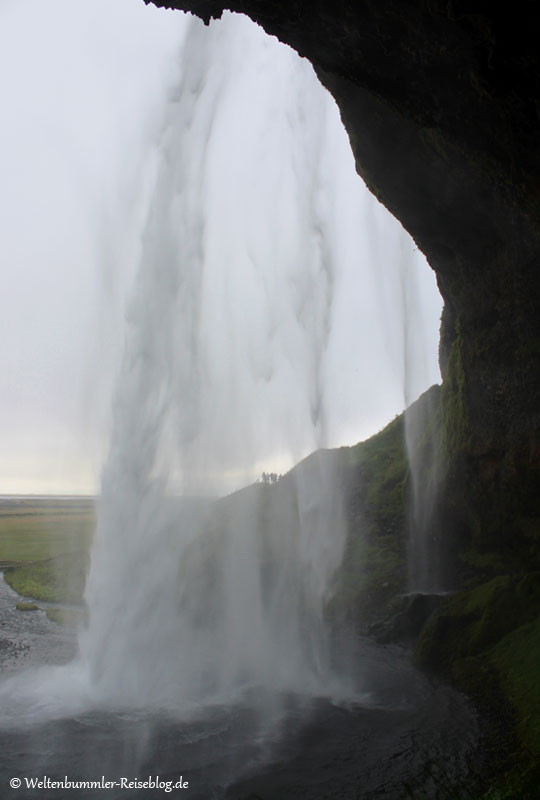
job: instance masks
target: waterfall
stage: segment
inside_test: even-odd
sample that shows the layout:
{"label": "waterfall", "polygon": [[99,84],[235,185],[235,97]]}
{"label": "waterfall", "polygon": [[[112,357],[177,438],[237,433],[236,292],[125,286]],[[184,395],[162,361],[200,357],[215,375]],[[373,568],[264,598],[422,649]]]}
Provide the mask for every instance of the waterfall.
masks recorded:
{"label": "waterfall", "polygon": [[190,708],[230,699],[255,689],[337,695],[349,691],[348,678],[335,669],[325,612],[344,551],[346,531],[338,457],[326,448],[359,440],[383,425],[407,401],[426,386],[426,371],[412,369],[420,331],[415,306],[404,287],[409,277],[425,266],[401,228],[375,201],[356,176],[350,146],[333,100],[317,81],[311,65],[242,16],[227,14],[207,28],[195,17],[187,23],[178,65],[178,79],[168,101],[156,154],[158,167],[140,247],[140,260],[127,312],[124,353],[116,384],[109,452],[102,474],[98,521],[86,591],[89,621],[79,636],[79,656],[71,666],[41,673],[37,683],[23,687],[34,708]]}
{"label": "waterfall", "polygon": [[[329,414],[339,341],[337,319],[343,308],[348,273],[361,256],[348,252],[366,201],[342,178],[351,156],[332,101],[318,83],[309,64],[265,34],[245,18],[227,15],[208,29],[195,20],[189,22],[179,66],[180,79],[170,99],[159,148],[160,165],[143,239],[141,260],[129,311],[124,357],[116,392],[110,452],[103,472],[98,527],[87,588],[90,621],[80,640],[81,660],[100,701],[133,706],[210,701],[253,686],[284,690],[327,691],[333,680],[324,611],[344,549],[345,531],[335,459],[323,452],[336,418]],[[280,481],[258,485],[216,503],[209,499],[253,482],[263,467],[276,474],[313,449],[319,452]],[[357,307],[369,320],[368,301]],[[369,270],[364,269],[363,282],[369,285]]]}
{"label": "waterfall", "polygon": [[[304,690],[328,684],[328,652],[322,617],[333,574],[341,559],[344,531],[329,459],[315,458],[282,481],[259,485],[212,506],[208,498],[255,480],[261,465],[275,468],[327,443],[327,414],[323,372],[331,330],[336,259],[332,188],[326,186],[331,103],[315,81],[310,66],[254,28],[250,22],[230,16],[208,30],[194,19],[187,32],[180,67],[181,78],[170,101],[160,147],[160,166],[143,240],[141,261],[129,310],[124,358],[117,385],[110,453],[103,473],[98,525],[87,589],[90,625],[81,638],[81,657],[99,697],[123,704],[166,704],[219,697],[251,685]],[[256,90],[265,101],[252,95],[254,69],[261,76]]]}
{"label": "waterfall", "polygon": [[425,343],[429,337],[426,321],[422,319],[425,307],[422,296],[423,282],[404,246],[402,252],[402,282],[401,291],[403,311],[404,419],[405,440],[409,467],[409,489],[407,501],[408,549],[407,557],[408,587],[409,592],[437,592],[443,590],[443,549],[438,537],[436,507],[441,479],[439,394],[435,386],[418,397],[418,386],[428,387],[430,383],[430,359]]}

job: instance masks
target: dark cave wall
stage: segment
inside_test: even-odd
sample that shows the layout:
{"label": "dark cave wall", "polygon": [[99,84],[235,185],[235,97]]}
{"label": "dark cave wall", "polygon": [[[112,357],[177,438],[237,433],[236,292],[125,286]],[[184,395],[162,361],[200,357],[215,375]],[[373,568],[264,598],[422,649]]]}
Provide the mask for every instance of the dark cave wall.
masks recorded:
{"label": "dark cave wall", "polygon": [[[442,493],[441,524],[453,535],[483,542],[495,537],[525,547],[528,557],[540,559],[540,282],[537,274],[540,252],[540,32],[535,2],[515,2],[510,9],[487,2],[362,0],[353,3],[340,0],[233,0],[226,8],[245,13],[312,62],[320,78],[338,102],[361,175],[375,195],[408,229],[435,271],[445,307],[441,329],[440,355],[444,378],[443,401],[447,501]],[[192,11],[206,20],[222,15],[224,4],[211,0],[152,0],[156,5]]]}

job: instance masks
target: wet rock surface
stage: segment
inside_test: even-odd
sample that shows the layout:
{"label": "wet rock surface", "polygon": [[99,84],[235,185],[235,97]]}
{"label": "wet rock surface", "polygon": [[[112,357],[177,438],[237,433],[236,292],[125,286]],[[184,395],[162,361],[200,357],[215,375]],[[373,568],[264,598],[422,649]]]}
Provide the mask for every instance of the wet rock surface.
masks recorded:
{"label": "wet rock surface", "polygon": [[76,645],[74,634],[61,628],[47,618],[45,611],[40,608],[37,610],[19,611],[16,606],[21,600],[20,596],[9,587],[1,575],[0,580],[0,675],[5,676],[33,666],[64,663],[75,655]]}
{"label": "wet rock surface", "polygon": [[397,595],[390,605],[384,618],[373,623],[369,629],[369,635],[381,643],[401,641],[402,642],[415,643],[422,630],[429,619],[440,607],[446,595],[441,593],[427,593],[417,592],[409,594]]}

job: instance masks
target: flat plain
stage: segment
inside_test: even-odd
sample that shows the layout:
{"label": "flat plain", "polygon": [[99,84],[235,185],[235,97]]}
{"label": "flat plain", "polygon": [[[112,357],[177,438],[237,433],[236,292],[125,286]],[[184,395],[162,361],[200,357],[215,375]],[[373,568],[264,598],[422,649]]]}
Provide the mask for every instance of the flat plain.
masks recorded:
{"label": "flat plain", "polygon": [[0,567],[3,571],[6,582],[22,596],[48,602],[82,604],[84,588],[95,522],[95,499],[88,497],[67,497],[5,496],[0,498]]}

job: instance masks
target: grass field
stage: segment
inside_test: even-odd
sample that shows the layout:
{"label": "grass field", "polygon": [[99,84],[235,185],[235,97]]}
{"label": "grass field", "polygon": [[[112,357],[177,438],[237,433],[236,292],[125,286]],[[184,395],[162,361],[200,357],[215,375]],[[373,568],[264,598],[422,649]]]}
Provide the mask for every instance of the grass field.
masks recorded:
{"label": "grass field", "polygon": [[82,603],[84,586],[95,522],[94,501],[84,498],[0,498],[0,566],[4,571],[6,582],[22,596],[50,602]]}

